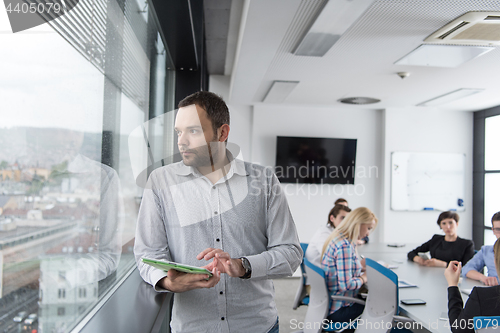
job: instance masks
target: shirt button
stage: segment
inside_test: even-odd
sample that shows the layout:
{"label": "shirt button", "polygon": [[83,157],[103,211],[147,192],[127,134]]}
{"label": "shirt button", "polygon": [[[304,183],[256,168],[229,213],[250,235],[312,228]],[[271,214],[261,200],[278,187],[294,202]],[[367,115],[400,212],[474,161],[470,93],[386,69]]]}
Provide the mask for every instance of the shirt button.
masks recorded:
{"label": "shirt button", "polygon": [[211,188],[215,190],[216,188],[216,186],[214,186]]}
{"label": "shirt button", "polygon": [[219,213],[216,211],[213,213],[216,215]]}
{"label": "shirt button", "polygon": [[223,291],[220,291],[220,295],[223,295]]}
{"label": "shirt button", "polygon": [[221,317],[221,320],[225,320],[225,317]]}
{"label": "shirt button", "polygon": [[220,242],[220,239],[218,238],[215,240],[218,242]]}

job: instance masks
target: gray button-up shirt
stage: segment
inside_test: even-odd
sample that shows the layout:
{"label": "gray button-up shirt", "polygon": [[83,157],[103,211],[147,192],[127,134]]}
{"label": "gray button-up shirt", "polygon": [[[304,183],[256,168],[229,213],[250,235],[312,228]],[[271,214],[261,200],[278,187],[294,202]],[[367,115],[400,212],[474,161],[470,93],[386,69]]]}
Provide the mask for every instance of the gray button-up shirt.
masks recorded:
{"label": "gray button-up shirt", "polygon": [[[144,280],[154,286],[167,273],[140,262],[142,257],[168,260],[201,267],[209,262],[196,260],[197,254],[209,247],[221,249],[230,254],[232,258],[246,257],[252,266],[252,276],[248,280],[221,275],[221,280],[214,288],[193,290],[175,295],[171,327],[174,332],[266,332],[275,324],[277,317],[272,279],[291,275],[301,262],[303,254],[299,242],[295,226],[284,194],[276,177],[272,171],[264,167],[233,159],[229,173],[214,185],[196,169],[185,165],[181,161],[152,171],[145,190],[139,213],[134,252],[140,273]],[[155,287],[157,291],[165,291]]]}

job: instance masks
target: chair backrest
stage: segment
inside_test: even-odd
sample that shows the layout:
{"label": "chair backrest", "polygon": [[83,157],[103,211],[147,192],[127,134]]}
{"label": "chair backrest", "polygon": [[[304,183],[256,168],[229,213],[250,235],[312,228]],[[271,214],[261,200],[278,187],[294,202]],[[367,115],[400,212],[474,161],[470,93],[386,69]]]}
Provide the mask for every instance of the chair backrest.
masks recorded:
{"label": "chair backrest", "polygon": [[383,321],[385,323],[393,321],[393,316],[398,314],[399,307],[398,284],[398,277],[394,272],[371,259],[366,258],[366,266],[368,281],[368,295],[364,311],[360,318],[356,333],[367,332],[388,332],[387,326],[379,325]]}
{"label": "chair backrest", "polygon": [[500,330],[499,325],[500,327],[500,316],[478,316],[473,318],[475,332],[479,332],[483,333],[490,332],[499,332]]}
{"label": "chair backrest", "polygon": [[[306,285],[307,283],[307,275],[305,269],[304,261],[302,261],[300,265],[301,272],[300,281],[299,287],[297,291],[293,305],[293,309],[296,310],[299,306],[304,304],[303,300],[307,295]],[[305,253],[307,249],[308,245],[308,243],[300,243],[304,256],[303,258],[305,258]]]}
{"label": "chair backrest", "polygon": [[308,308],[304,322],[304,333],[317,333],[322,331],[322,323],[328,313],[330,305],[330,299],[327,286],[325,280],[325,273],[323,269],[314,265],[305,258],[304,257],[305,272],[306,270],[308,284],[311,286],[310,291]]}

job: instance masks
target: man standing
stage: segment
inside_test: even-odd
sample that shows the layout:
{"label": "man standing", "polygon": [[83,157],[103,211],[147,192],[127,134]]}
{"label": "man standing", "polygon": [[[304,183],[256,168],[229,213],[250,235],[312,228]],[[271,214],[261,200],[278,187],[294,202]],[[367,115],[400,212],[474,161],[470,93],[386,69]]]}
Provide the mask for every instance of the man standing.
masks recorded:
{"label": "man standing", "polygon": [[[488,286],[495,286],[499,284],[495,263],[493,245],[484,245],[474,256],[473,258],[466,263],[462,270],[462,276],[481,281],[484,284]],[[492,230],[497,239],[500,237],[500,212],[496,212],[491,219],[492,225]],[[480,272],[487,266],[488,271],[487,276]]]}
{"label": "man standing", "polygon": [[[237,159],[238,148],[227,143],[229,131],[229,111],[223,100],[215,94],[208,92],[198,92],[181,100],[175,124],[182,161],[157,169],[151,173],[143,197],[139,214],[134,252],[142,278],[158,291],[175,292],[173,314],[171,325],[173,332],[278,332],[277,312],[274,300],[274,289],[271,279],[291,275],[301,262],[302,253],[295,227],[285,196],[276,177],[269,169]],[[212,260],[206,267],[213,272],[213,277],[203,274],[187,274],[171,270],[167,273],[142,263],[141,257],[167,260],[198,266]]]}

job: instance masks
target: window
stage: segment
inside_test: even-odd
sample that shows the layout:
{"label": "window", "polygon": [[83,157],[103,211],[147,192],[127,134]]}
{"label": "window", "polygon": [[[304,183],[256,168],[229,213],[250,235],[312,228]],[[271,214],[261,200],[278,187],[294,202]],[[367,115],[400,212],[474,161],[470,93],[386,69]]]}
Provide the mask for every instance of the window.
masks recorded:
{"label": "window", "polygon": [[498,130],[500,127],[500,115],[496,116],[488,117],[485,120],[485,139],[484,166],[485,170],[484,181],[484,200],[485,222],[485,226],[491,226],[491,218],[495,212],[500,211],[500,207],[498,203],[500,202],[500,193],[498,190],[500,187],[500,154],[498,149],[498,145],[500,141],[500,131]]}
{"label": "window", "polygon": [[491,245],[497,240],[491,229],[491,219],[494,214],[500,210],[500,193],[498,189],[500,188],[500,155],[498,149],[498,142],[500,142],[500,133],[498,129],[500,125],[500,106],[486,110],[475,112],[474,119],[474,184],[473,225],[475,231],[482,230],[480,235],[476,231],[473,236],[477,247],[483,244]]}
{"label": "window", "polygon": [[490,171],[496,171],[500,172],[500,155],[498,149],[498,144],[500,141],[500,115],[496,116],[489,117],[485,119],[485,170]]}
{"label": "window", "polygon": [[[133,249],[135,226],[142,190],[137,184],[130,160],[128,137],[133,130],[154,116],[173,108],[173,66],[146,2],[137,0],[97,0],[90,2],[81,1],[70,13],[50,22],[16,34],[0,33],[0,95],[3,110],[0,128],[0,245],[5,254],[0,264],[3,278],[0,282],[0,302],[9,302],[9,306],[0,307],[0,314],[7,322],[12,315],[8,310],[14,308],[28,308],[39,314],[39,324],[46,331],[69,332],[135,264]],[[0,8],[0,31],[11,31],[6,11]],[[169,149],[174,141],[161,138],[162,150]],[[174,125],[163,122],[162,134]]]}
{"label": "window", "polygon": [[58,307],[57,310],[57,315],[60,316],[64,316],[65,314],[65,308],[63,307]]}

